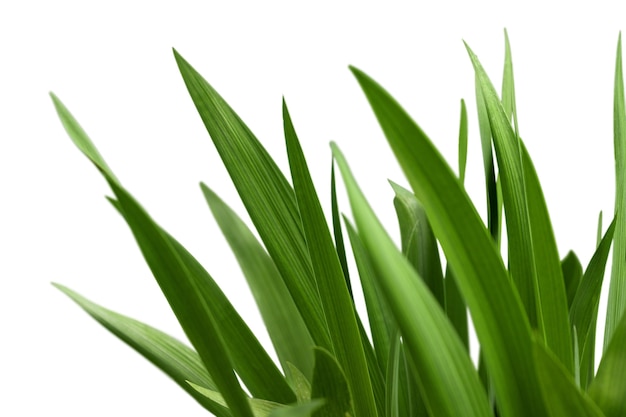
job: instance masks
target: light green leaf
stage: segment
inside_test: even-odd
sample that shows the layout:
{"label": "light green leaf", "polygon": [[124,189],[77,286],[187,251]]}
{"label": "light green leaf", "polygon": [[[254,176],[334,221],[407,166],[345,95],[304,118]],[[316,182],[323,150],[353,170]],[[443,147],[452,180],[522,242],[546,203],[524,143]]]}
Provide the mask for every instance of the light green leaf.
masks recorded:
{"label": "light green leaf", "polygon": [[310,417],[325,404],[325,400],[321,399],[316,399],[311,401],[294,405],[290,405],[285,407],[275,409],[274,411],[270,413],[269,417]]}
{"label": "light green leaf", "polygon": [[359,416],[361,415],[353,413],[354,402],[351,396],[351,391],[342,368],[334,356],[329,352],[322,348],[315,348],[315,366],[312,384],[311,399],[323,399],[327,402],[312,415],[315,417],[337,417]]}
{"label": "light green leaf", "polygon": [[467,112],[465,102],[462,98],[461,100],[461,111],[459,133],[459,148],[458,152],[459,160],[459,176],[461,183],[464,183],[465,178],[467,158],[468,138],[468,129]]}
{"label": "light green leaf", "polygon": [[607,306],[607,313],[604,338],[604,350],[606,351],[616,328],[626,309],[626,111],[624,99],[624,85],[622,65],[621,31],[618,41],[615,74],[614,97],[614,144],[616,179],[615,207],[616,223],[612,261],[612,267]]}
{"label": "light green leaf", "polygon": [[330,349],[330,341],[323,317],[323,313],[307,248],[296,201],[293,190],[272,159],[250,130],[225,101],[184,58],[174,51],[175,58],[190,95],[239,194],[261,239],[277,267],[316,344]]}
{"label": "light green leaf", "polygon": [[357,416],[376,416],[377,412],[364,351],[357,323],[355,308],[346,286],[345,277],[334,245],[297,136],[285,102],[283,102],[284,131],[293,183],[309,253],[313,267],[334,354],[344,372],[354,400],[354,410]]}
{"label": "light green leaf", "polygon": [[215,389],[215,385],[196,352],[181,342],[166,334],[150,326],[107,309],[92,302],[70,289],[54,282],[53,285],[73,300],[92,317],[108,330],[130,346],[169,376],[203,406],[217,417],[230,417],[230,413],[225,407],[197,393],[186,381],[191,381]]}
{"label": "light green leaf", "polygon": [[558,254],[546,205],[538,178],[529,155],[519,138],[513,130],[495,90],[477,57],[466,44],[484,98],[503,183],[502,187],[507,224],[510,270],[532,326],[537,326],[542,333],[545,342],[567,368],[573,371],[573,363],[572,342],[567,317],[567,301]]}
{"label": "light green leaf", "polygon": [[348,219],[344,217],[344,223],[346,227],[359,274],[364,295],[366,309],[378,364],[380,370],[385,370],[389,361],[391,340],[393,334],[398,328],[392,313],[377,284],[379,278],[375,277],[376,273],[365,248],[355,228]]}
{"label": "light green leaf", "polygon": [[386,417],[415,417],[427,415],[427,411],[421,398],[418,386],[415,377],[405,354],[405,350],[400,338],[400,333],[397,331],[392,340],[390,361],[387,367],[387,372],[386,383],[387,387],[386,398]]}
{"label": "light green leaf", "polygon": [[393,202],[395,207],[400,228],[403,253],[430,289],[442,308],[445,306],[444,285],[438,247],[424,208],[412,192],[391,181],[389,181],[395,193]]}
{"label": "light green leaf", "polygon": [[595,378],[589,388],[589,393],[603,411],[607,417],[622,417],[626,415],[626,323],[626,315],[624,315],[615,331],[612,339],[604,353]]}
{"label": "light green leaf", "polygon": [[533,353],[535,357],[537,370],[539,376],[539,380],[551,417],[604,417],[603,413],[586,394],[578,389],[569,370],[564,367],[552,352],[547,349],[541,341],[535,341],[533,344]]}
{"label": "light green leaf", "polygon": [[289,362],[287,362],[288,372],[291,376],[294,392],[296,393],[297,401],[300,403],[311,399],[311,386],[309,381],[307,378],[296,366]]}
{"label": "light green leaf", "polygon": [[335,158],[341,171],[347,191],[359,234],[377,273],[378,283],[392,311],[408,347],[407,351],[415,361],[420,373],[417,377],[424,389],[423,396],[433,415],[444,416],[487,416],[491,415],[486,397],[475,370],[464,348],[435,298],[409,262],[395,246],[372,211],[355,181],[343,156],[335,144],[331,144]]}
{"label": "light green leaf", "polygon": [[312,378],[313,366],[313,348],[314,344],[303,320],[293,301],[289,292],[283,281],[279,278],[280,274],[274,263],[262,246],[239,216],[214,193],[205,184],[201,184],[202,191],[216,220],[238,261],[246,278],[284,371],[289,375],[286,363],[290,362],[303,372],[307,378]]}
{"label": "light green leaf", "polygon": [[586,269],[574,298],[570,311],[570,318],[571,326],[576,328],[580,353],[579,363],[580,373],[580,386],[585,390],[593,378],[595,362],[595,344],[596,324],[602,284],[610,248],[613,240],[616,221],[613,220],[596,250]]}
{"label": "light green leaf", "polygon": [[[492,375],[500,409],[506,416],[545,416],[543,402],[537,387],[531,348],[530,327],[517,294],[512,286],[501,258],[483,223],[457,178],[427,137],[392,97],[378,84],[359,70],[352,68],[371,105],[392,148],[416,195],[425,208],[434,232],[455,272],[459,288],[470,310],[488,367]],[[377,243],[377,253],[383,253]],[[373,223],[373,218],[362,224]]]}
{"label": "light green leaf", "polygon": [[[286,407],[282,404],[265,400],[253,398],[247,398],[249,405],[252,410],[255,417],[268,417],[272,411]],[[219,392],[188,381],[188,385],[193,389],[208,399],[226,407],[227,405],[223,397]]]}

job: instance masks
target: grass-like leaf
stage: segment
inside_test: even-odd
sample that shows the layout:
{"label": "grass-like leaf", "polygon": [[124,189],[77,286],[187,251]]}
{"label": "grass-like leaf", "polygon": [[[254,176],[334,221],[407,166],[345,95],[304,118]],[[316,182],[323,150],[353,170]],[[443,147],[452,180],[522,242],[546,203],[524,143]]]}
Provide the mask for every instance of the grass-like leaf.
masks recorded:
{"label": "grass-like leaf", "polygon": [[270,413],[268,417],[311,417],[325,404],[325,400],[321,399],[317,399],[309,401],[276,409]]}
{"label": "grass-like leaf", "polygon": [[353,293],[345,249],[343,235],[341,225],[341,217],[339,211],[336,189],[335,171],[334,158],[331,167],[331,205],[332,217],[333,231],[336,249],[342,268],[345,277],[346,285],[350,294],[351,298],[353,298]]}
{"label": "grass-like leaf", "polygon": [[308,327],[310,334],[317,345],[330,349],[330,340],[324,321],[321,303],[316,287],[313,270],[306,245],[294,192],[282,173],[250,130],[225,101],[184,58],[174,51],[174,55],[185,84],[201,118],[264,244],[280,272],[291,295]]}
{"label": "grass-like leaf", "polygon": [[284,371],[288,373],[287,362],[291,362],[310,379],[313,374],[313,341],[283,281],[279,278],[280,274],[274,263],[265,250],[242,220],[210,189],[205,184],[201,184],[202,191],[217,222],[225,236],[242,269],[260,312]]}
{"label": "grass-like leaf", "polygon": [[615,205],[616,225],[612,261],[612,267],[607,306],[607,312],[604,339],[604,351],[608,348],[612,336],[626,309],[626,114],[622,60],[621,32],[618,41],[615,69],[614,96],[614,119],[613,123],[614,131],[614,146],[616,181]]}
{"label": "grass-like leaf", "polygon": [[315,366],[312,384],[311,399],[323,399],[327,402],[314,413],[314,417],[319,417],[358,416],[358,414],[354,414],[353,409],[358,405],[353,401],[350,388],[345,375],[340,365],[332,354],[324,349],[320,348],[315,348]]}
{"label": "grass-like leaf", "polygon": [[586,393],[580,391],[576,385],[573,378],[568,369],[564,367],[551,351],[547,350],[542,341],[535,341],[533,344],[533,351],[536,361],[540,384],[545,397],[545,401],[550,412],[550,417],[604,417],[603,413],[592,400],[588,397]]}
{"label": "grass-like leaf", "polygon": [[428,286],[442,308],[445,308],[444,281],[438,247],[424,208],[412,192],[391,181],[391,185],[395,192],[394,203],[400,227],[402,247],[402,252]]}
{"label": "grass-like leaf", "polygon": [[[561,267],[564,279],[568,302],[568,306],[571,310],[571,306],[583,275],[583,269],[579,259],[573,251],[569,251],[567,255],[561,260]],[[602,237],[601,233],[598,242],[598,246]]]}
{"label": "grass-like leaf", "polygon": [[570,311],[570,320],[572,327],[576,329],[579,352],[580,385],[584,390],[592,380],[594,373],[594,368],[596,323],[600,298],[601,289],[610,248],[613,240],[616,222],[614,219],[596,250],[586,269],[574,298]]}
{"label": "grass-like leaf", "polygon": [[[268,417],[274,410],[286,407],[282,404],[270,401],[253,398],[248,398],[249,405],[255,417]],[[189,386],[200,394],[208,399],[226,407],[226,403],[221,394],[214,390],[192,382],[188,382]]]}
{"label": "grass-like leaf", "polygon": [[626,415],[626,333],[626,315],[624,315],[614,332],[612,339],[605,351],[603,356],[596,376],[589,388],[589,393],[599,406],[603,410],[607,417],[621,417]]}
{"label": "grass-like leaf", "polygon": [[458,156],[459,162],[459,178],[462,184],[464,183],[466,171],[467,156],[468,140],[468,129],[467,112],[465,102],[462,98],[461,103],[461,113],[460,117],[459,138]]}
{"label": "grass-like leaf", "polygon": [[217,388],[196,352],[178,340],[152,327],[133,319],[107,309],[92,302],[79,294],[64,286],[56,283],[53,285],[73,300],[92,317],[108,330],[130,346],[173,379],[180,386],[203,406],[217,417],[230,417],[231,415],[227,408],[220,404],[201,395],[186,382],[190,381],[213,389]]}
{"label": "grass-like leaf", "polygon": [[[513,288],[501,259],[479,216],[457,178],[427,137],[392,97],[379,85],[361,71],[353,68],[354,73],[366,95],[383,130],[415,194],[426,209],[432,228],[456,274],[458,285],[469,308],[492,376],[500,408],[507,416],[544,415],[544,406],[536,385],[536,378],[531,351],[530,328],[518,296]],[[373,224],[374,219],[366,219]]]}
{"label": "grass-like leaf", "polygon": [[354,179],[345,159],[336,145],[332,144],[333,151],[344,180],[359,234],[367,250],[369,256],[380,279],[378,283],[392,311],[408,347],[408,352],[415,361],[423,397],[432,414],[443,416],[487,416],[491,414],[487,400],[475,370],[454,330],[433,295],[408,261],[395,246],[370,208]]}
{"label": "grass-like leaf", "polygon": [[346,284],[344,273],[335,248],[297,136],[285,102],[283,101],[284,132],[294,188],[304,231],[328,330],[330,336],[334,354],[346,375],[347,381],[354,400],[354,410],[357,416],[376,416],[377,412],[364,351],[357,323],[356,312]]}

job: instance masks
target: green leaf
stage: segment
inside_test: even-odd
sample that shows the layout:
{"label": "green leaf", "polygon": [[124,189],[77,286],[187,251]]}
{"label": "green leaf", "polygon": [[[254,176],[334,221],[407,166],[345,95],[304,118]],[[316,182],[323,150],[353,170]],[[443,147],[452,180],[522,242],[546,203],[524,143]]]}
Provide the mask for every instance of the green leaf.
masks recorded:
{"label": "green leaf", "polygon": [[610,248],[614,235],[616,220],[613,220],[596,250],[586,269],[574,298],[570,311],[570,318],[571,326],[576,328],[580,353],[580,385],[584,390],[593,379],[595,362],[595,343],[596,325],[601,289]]}
{"label": "green leaf", "polygon": [[387,387],[386,400],[386,417],[414,417],[427,415],[427,411],[424,403],[420,395],[419,388],[409,364],[403,344],[400,338],[400,333],[397,331],[392,340],[390,361],[387,367],[387,372],[386,383]]}
{"label": "green leaf", "polygon": [[354,401],[354,410],[357,416],[376,416],[377,412],[365,356],[358,327],[354,305],[346,286],[345,277],[334,245],[297,136],[285,102],[283,101],[284,132],[294,188],[301,217],[310,256],[313,267],[334,354],[345,373]]}
{"label": "green leaf", "polygon": [[600,363],[597,374],[589,389],[589,394],[604,412],[607,417],[623,417],[626,413],[626,331],[626,314],[615,330],[612,339],[604,353],[603,357]]}
{"label": "green leaf", "polygon": [[420,373],[417,377],[424,390],[423,395],[433,415],[444,416],[487,416],[491,414],[487,400],[475,369],[455,332],[435,298],[409,262],[395,246],[372,211],[355,181],[345,160],[334,142],[331,146],[344,180],[358,231],[379,278],[378,283],[392,311],[408,347],[408,352],[415,361]]}
{"label": "green leaf", "polygon": [[519,138],[517,118],[514,78],[511,49],[507,30],[504,28],[505,42],[505,62],[503,75],[502,96],[502,106],[510,123],[512,117],[515,130],[515,135]]}
{"label": "green leaf", "polygon": [[277,267],[316,344],[330,349],[330,339],[324,322],[322,308],[305,239],[297,204],[293,190],[272,159],[250,130],[225,101],[184,58],[174,51],[175,56],[179,69],[190,95],[237,190],[260,237]]}
{"label": "green leaf", "polygon": [[276,278],[281,275],[272,260],[247,226],[231,208],[227,205],[212,191],[205,184],[201,184],[202,191],[216,220],[238,261],[246,278],[284,371],[289,374],[286,362],[290,362],[303,372],[307,378],[312,378],[313,366],[313,341],[300,314],[295,305],[287,288],[282,280]]}
{"label": "green leaf", "polygon": [[412,192],[391,181],[391,185],[395,192],[394,203],[400,227],[402,246],[402,252],[428,286],[442,308],[445,306],[444,281],[438,247],[424,208]]}
{"label": "green leaf", "polygon": [[602,233],[603,213],[604,212],[600,211],[598,220],[597,237],[597,241],[596,246],[598,246],[599,245],[602,238]]}
{"label": "green leaf", "polygon": [[[488,367],[492,375],[500,409],[506,416],[545,416],[543,402],[537,387],[531,348],[530,327],[517,294],[512,286],[501,258],[483,223],[457,178],[427,137],[392,97],[379,85],[361,71],[353,68],[354,73],[362,87],[395,154],[416,195],[425,208],[433,230],[455,272],[458,286],[470,310]],[[465,415],[464,411],[456,415]]]}
{"label": "green leaf", "polygon": [[336,250],[340,261],[345,278],[346,284],[351,297],[353,300],[353,294],[347,260],[345,250],[343,235],[341,227],[341,217],[340,217],[337,199],[335,175],[334,160],[331,166],[331,201],[332,219]]}
{"label": "green leaf", "polygon": [[603,417],[602,412],[585,393],[580,391],[576,385],[569,371],[560,362],[558,358],[539,341],[533,342],[533,353],[535,357],[537,370],[539,376],[539,380],[551,417]]}
{"label": "green leaf", "polygon": [[511,127],[510,122],[493,86],[478,59],[467,45],[466,46],[476,72],[486,107],[503,183],[502,187],[507,224],[510,271],[528,315],[532,327],[538,326],[548,347],[555,352],[564,365],[573,372],[573,362],[572,344],[567,315],[567,302],[558,252],[544,198],[534,166],[523,144]]}
{"label": "green leaf", "polygon": [[380,370],[386,369],[390,354],[391,339],[397,328],[397,325],[392,313],[377,284],[379,278],[376,277],[376,273],[365,248],[355,228],[348,219],[344,217],[344,223],[346,227],[363,289],[365,304],[374,346]]}
{"label": "green leaf", "polygon": [[445,298],[445,310],[448,318],[454,327],[460,339],[468,352],[469,352],[469,336],[467,310],[467,306],[456,281],[452,267],[448,263],[446,270],[444,282]]}
{"label": "green leaf", "polygon": [[[282,404],[265,400],[253,398],[248,398],[249,405],[252,410],[255,417],[268,417],[272,411],[286,407]],[[193,389],[208,399],[217,403],[223,406],[227,405],[222,395],[217,391],[202,386],[189,381],[188,385]]]}
{"label": "green leaf", "polygon": [[624,99],[624,85],[622,65],[621,36],[620,31],[617,50],[614,93],[614,144],[616,179],[615,207],[616,223],[612,261],[612,267],[607,306],[607,313],[604,338],[604,350],[606,351],[616,328],[626,309],[626,111]]}
{"label": "green leaf", "polygon": [[[583,268],[577,256],[573,251],[569,251],[565,258],[561,261],[561,265],[568,301],[568,306],[571,310],[571,306],[583,275]],[[600,240],[598,240],[599,245]]]}
{"label": "green leaf", "polygon": [[351,391],[342,368],[333,355],[329,352],[322,348],[315,348],[315,365],[311,396],[312,399],[325,399],[326,403],[317,411],[312,415],[315,417],[346,417],[355,415],[360,416],[353,413],[353,406],[356,406],[351,396]]}
{"label": "green leaf", "polygon": [[299,403],[311,399],[311,386],[309,380],[296,366],[289,362],[287,362],[288,372],[292,377],[293,387],[296,394],[297,400]]}
{"label": "green leaf", "polygon": [[[220,391],[230,404],[242,398],[243,392],[233,372],[231,359],[239,375],[254,396],[286,403],[296,398],[272,361],[210,276],[195,259],[181,245],[154,222],[128,192],[112,177],[110,170],[100,169],[116,196],[118,201],[110,200],[127,221],[157,281],[190,341],[197,351]],[[69,135],[81,150],[88,149],[86,155],[98,168],[103,161],[92,142],[82,129],[67,129]],[[56,105],[60,117],[65,120],[74,120],[74,124],[79,125],[63,105]],[[245,405],[230,407],[235,416],[250,416]]]}
{"label": "green leaf", "polygon": [[223,406],[199,394],[188,385],[187,380],[215,389],[215,385],[196,352],[184,344],[170,336],[152,327],[133,319],[114,312],[92,302],[70,289],[54,282],[53,285],[73,300],[92,317],[108,330],[138,352],[170,377],[205,408],[218,417],[230,417],[230,412]]}
{"label": "green leaf", "polygon": [[459,148],[458,152],[459,160],[459,176],[461,183],[464,183],[465,177],[467,159],[468,137],[468,129],[467,112],[465,102],[462,98],[461,100],[461,111],[459,133]]}
{"label": "green leaf", "polygon": [[325,404],[325,400],[321,399],[316,399],[311,401],[297,404],[275,409],[272,413],[270,413],[269,417],[310,417]]}

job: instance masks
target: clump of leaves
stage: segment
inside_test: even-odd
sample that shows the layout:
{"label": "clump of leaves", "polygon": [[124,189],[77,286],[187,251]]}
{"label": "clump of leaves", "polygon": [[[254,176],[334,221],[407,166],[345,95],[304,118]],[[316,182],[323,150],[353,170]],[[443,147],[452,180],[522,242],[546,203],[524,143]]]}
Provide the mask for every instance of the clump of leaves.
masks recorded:
{"label": "clump of leaves", "polygon": [[[123,186],[80,126],[57,97],[51,96],[67,133],[107,180],[114,195],[110,202],[128,224],[154,276],[194,349],[154,328],[104,308],[65,287],[54,284],[105,327],[160,368],[212,414],[219,417],[319,417],[506,416],[626,416],[626,206],[626,119],[620,37],[616,58],[614,113],[616,180],[615,217],[604,234],[599,221],[597,249],[585,271],[572,251],[561,261],[537,172],[518,132],[511,53],[507,33],[502,91],[499,96],[473,51],[466,45],[475,72],[477,106],[487,194],[487,225],[482,220],[463,187],[467,146],[467,113],[462,100],[459,136],[459,175],[454,174],[430,140],[392,96],[361,70],[351,67],[411,187],[410,191],[392,182],[401,234],[401,249],[395,245],[371,209],[337,144],[330,145],[348,194],[353,220],[339,214],[333,169],[332,182],[332,228],[326,223],[287,105],[283,102],[284,133],[289,160],[291,182],[286,178],[250,130],[212,86],[175,50],[174,56],[191,97],[231,177],[262,242],[258,241],[245,223],[204,183],[200,187],[252,290],[280,363],[272,360],[207,271],[173,236],[158,225]],[[603,356],[595,373],[595,337],[600,293],[611,242],[614,247]],[[363,290],[368,318],[366,325],[357,313],[351,291],[356,274]],[[468,310],[481,348],[478,367],[471,362],[468,344]],[[503,263],[501,244],[503,208],[508,242],[508,267]],[[351,246],[358,272],[348,270],[343,229]],[[445,255],[445,271],[438,250],[439,243]]]}

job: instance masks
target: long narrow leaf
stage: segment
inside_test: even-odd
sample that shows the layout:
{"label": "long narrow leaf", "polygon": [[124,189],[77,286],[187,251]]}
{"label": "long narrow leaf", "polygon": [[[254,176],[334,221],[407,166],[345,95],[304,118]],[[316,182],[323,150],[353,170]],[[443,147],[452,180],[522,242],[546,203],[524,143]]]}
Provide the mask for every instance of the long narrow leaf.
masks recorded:
{"label": "long narrow leaf", "polygon": [[169,376],[190,395],[209,411],[218,417],[230,417],[231,415],[227,408],[214,401],[208,399],[189,386],[187,380],[213,389],[217,388],[196,352],[184,344],[170,336],[152,327],[133,319],[107,309],[90,301],[81,295],[62,285],[54,283],[53,285],[73,300],[92,317],[108,330],[130,346]]}
{"label": "long narrow leaf", "polygon": [[615,208],[615,214],[617,218],[612,260],[612,267],[607,306],[607,312],[604,339],[604,351],[608,348],[612,336],[626,309],[626,111],[624,93],[624,85],[622,63],[621,32],[618,41],[615,74],[614,97],[614,146],[616,179]]}
{"label": "long narrow leaf", "polygon": [[335,240],[336,251],[345,277],[346,285],[350,294],[351,298],[353,298],[353,293],[345,250],[343,235],[341,225],[341,218],[339,212],[336,189],[334,162],[334,159],[331,168],[331,204],[332,216],[333,232]]}
{"label": "long narrow leaf", "polygon": [[580,372],[580,385],[584,390],[592,380],[594,373],[595,342],[596,326],[602,284],[609,252],[614,235],[616,220],[613,220],[596,250],[581,280],[570,310],[570,318],[571,326],[576,328],[577,338],[580,354],[579,364]]}
{"label": "long narrow leaf", "polygon": [[372,211],[355,181],[343,156],[335,144],[331,144],[346,187],[358,230],[377,273],[378,283],[392,311],[408,347],[408,352],[415,361],[420,373],[417,377],[423,390],[423,397],[433,415],[444,416],[491,416],[486,396],[472,363],[443,311],[425,284],[408,261],[395,246]]}
{"label": "long narrow leaf", "polygon": [[354,73],[362,87],[397,158],[415,193],[426,209],[432,228],[456,274],[458,285],[470,310],[489,370],[493,378],[499,406],[505,416],[545,415],[543,402],[537,387],[531,348],[530,327],[517,294],[511,285],[508,275],[494,244],[475,209],[456,177],[427,137],[392,97],[379,85],[361,71],[353,68]]}
{"label": "long narrow leaf", "polygon": [[468,129],[467,112],[465,102],[462,98],[461,103],[461,111],[459,133],[459,149],[458,153],[459,161],[459,178],[462,184],[464,182],[465,178],[467,158],[468,138]]}
{"label": "long narrow leaf", "polygon": [[354,403],[346,377],[340,365],[331,353],[321,348],[315,348],[315,364],[314,375],[311,394],[312,399],[324,399],[326,402],[318,411],[313,414],[316,417],[333,417],[358,415],[353,413],[353,407],[358,406]]}
{"label": "long narrow leaf", "polygon": [[334,354],[345,373],[354,401],[354,410],[357,416],[376,416],[377,412],[365,356],[357,324],[354,305],[347,288],[344,274],[334,245],[298,139],[285,102],[283,102],[284,131],[292,178],[310,256],[314,271]]}
{"label": "long narrow leaf", "polygon": [[179,69],[190,95],[203,122],[262,240],[280,272],[316,344],[330,349],[330,340],[325,326],[321,304],[317,290],[294,193],[289,184],[274,162],[250,130],[225,101],[184,58],[174,51],[175,56]]}
{"label": "long narrow leaf", "polygon": [[545,401],[550,411],[550,417],[604,417],[603,413],[585,393],[580,391],[576,385],[570,373],[550,351],[548,351],[542,342],[535,341],[533,344],[533,351],[536,361],[540,384],[545,397]]}
{"label": "long narrow leaf", "polygon": [[626,413],[626,331],[626,314],[615,330],[613,337],[606,350],[600,363],[596,377],[589,388],[589,393],[599,406],[603,410],[607,417],[623,417]]}
{"label": "long narrow leaf", "polygon": [[[252,410],[255,417],[267,417],[275,410],[286,407],[282,404],[281,404],[265,400],[253,398],[248,398],[249,405]],[[190,387],[200,394],[208,399],[224,406],[226,406],[225,401],[220,393],[214,390],[195,383],[189,382]]]}
{"label": "long narrow leaf", "polygon": [[[583,274],[583,269],[579,259],[573,251],[569,251],[565,258],[561,261],[561,265],[568,301],[568,306],[571,310],[571,306],[581,281]],[[600,239],[598,239],[598,246],[602,236],[600,233]]]}
{"label": "long narrow leaf", "polygon": [[243,221],[238,217],[236,213],[205,185],[201,184],[202,191],[216,220],[235,255],[247,280],[284,371],[288,372],[287,362],[292,362],[308,379],[312,378],[313,366],[313,341],[300,314],[295,305],[288,290],[283,281],[279,278],[280,274],[272,260]]}

